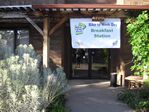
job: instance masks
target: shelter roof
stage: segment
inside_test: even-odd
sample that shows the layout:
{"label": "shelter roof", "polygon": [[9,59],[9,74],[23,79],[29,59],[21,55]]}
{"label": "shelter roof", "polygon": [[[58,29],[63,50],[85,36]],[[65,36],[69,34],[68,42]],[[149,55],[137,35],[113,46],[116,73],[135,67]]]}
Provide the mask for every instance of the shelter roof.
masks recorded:
{"label": "shelter roof", "polygon": [[86,10],[84,11],[93,10],[100,10],[98,11],[103,10],[147,10],[149,9],[149,5],[123,5],[107,4],[48,4],[44,5],[22,5],[6,6],[0,6],[0,12],[15,11],[75,11]]}

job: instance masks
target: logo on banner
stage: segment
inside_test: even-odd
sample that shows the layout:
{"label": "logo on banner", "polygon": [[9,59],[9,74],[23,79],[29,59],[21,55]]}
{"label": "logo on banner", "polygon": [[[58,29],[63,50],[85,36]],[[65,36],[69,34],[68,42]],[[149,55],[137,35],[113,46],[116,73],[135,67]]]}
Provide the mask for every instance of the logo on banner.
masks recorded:
{"label": "logo on banner", "polygon": [[83,34],[84,29],[85,31],[86,25],[84,23],[80,23],[77,25],[75,25],[75,33],[76,35],[80,35]]}
{"label": "logo on banner", "polygon": [[113,42],[112,45],[115,46],[118,44],[118,40],[117,40]]}

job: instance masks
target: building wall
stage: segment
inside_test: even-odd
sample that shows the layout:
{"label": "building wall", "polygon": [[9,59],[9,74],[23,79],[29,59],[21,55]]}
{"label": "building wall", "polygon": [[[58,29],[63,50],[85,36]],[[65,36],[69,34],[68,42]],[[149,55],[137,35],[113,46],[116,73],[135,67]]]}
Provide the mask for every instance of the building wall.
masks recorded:
{"label": "building wall", "polygon": [[148,5],[149,4],[149,0],[124,0],[124,4],[129,5]]}
{"label": "building wall", "polygon": [[62,3],[66,3],[69,4],[67,3],[74,4],[78,3],[83,4],[92,3],[107,4],[116,4],[116,0],[4,0],[6,1],[2,0],[0,1],[0,5],[21,5],[36,4],[53,4],[57,3],[55,4],[59,3],[58,4]]}
{"label": "building wall", "polygon": [[[43,41],[43,37],[42,37],[40,33],[39,35],[39,32],[31,25],[27,23],[30,27],[30,42],[34,47],[37,52],[41,55],[42,55]],[[40,23],[36,25],[40,26],[42,29],[42,24]]]}
{"label": "building wall", "polygon": [[[65,38],[64,35],[64,26],[62,26],[52,34],[50,38],[49,36],[50,40],[50,46],[49,57],[53,63],[54,63],[58,66],[62,66],[63,53],[64,39]],[[52,27],[53,26],[57,24],[58,23],[53,23]]]}
{"label": "building wall", "polygon": [[[71,37],[70,33],[69,20],[65,26],[65,24],[62,26],[48,38],[50,38],[50,49],[49,53],[50,65],[55,66],[60,66],[64,67],[67,74],[70,75],[71,71],[71,41],[70,37]],[[132,61],[131,49],[128,43],[128,39],[126,31],[126,25],[124,22],[124,20],[122,20],[121,33],[121,48],[119,49],[110,49],[110,73],[113,72],[118,72],[118,82],[120,85],[121,76],[123,79],[123,83],[121,84],[124,84],[124,77],[132,74],[131,70],[130,72],[131,59]],[[0,23],[0,28],[12,28],[10,29],[19,28],[25,28],[29,29],[30,33],[30,42],[34,47],[37,52],[42,55],[43,47],[43,38],[35,28],[31,25],[25,21],[24,20],[24,24],[22,20],[14,20],[16,21],[11,21],[3,23]],[[52,20],[50,24],[49,23],[50,29],[55,26],[58,22],[60,20]],[[41,28],[41,30],[43,26],[42,21],[41,22],[37,22],[37,23]]]}
{"label": "building wall", "polygon": [[143,0],[143,4],[148,5],[149,5],[149,0]]}
{"label": "building wall", "polygon": [[66,3],[73,3],[71,4],[77,3],[81,4],[86,3],[84,4],[90,3],[95,4],[93,3],[106,4],[116,4],[116,0],[66,0]]}
{"label": "building wall", "polygon": [[[50,47],[49,53],[49,57],[50,61],[49,61],[51,66],[62,66],[62,62],[63,50],[63,46],[62,48],[63,44],[64,34],[63,27],[62,27],[55,32],[49,37],[50,39],[49,47]],[[37,52],[41,55],[42,55],[43,47],[43,38],[35,28],[31,25],[30,26],[30,34],[31,32],[30,38],[30,42],[34,47]],[[57,21],[53,21],[49,24],[50,28],[50,29],[56,25]],[[41,28],[42,29],[43,24],[41,23],[39,24],[38,24]]]}
{"label": "building wall", "polygon": [[[30,33],[30,39],[29,37],[30,44],[32,44],[36,51],[36,52],[42,56],[43,48],[43,38],[41,34],[29,23],[24,20],[23,20],[13,19],[15,20],[11,20],[3,22],[0,21],[0,29],[28,29]],[[64,47],[63,48],[64,42],[64,28],[63,28],[64,26],[61,27],[49,37],[50,39],[50,44],[49,42],[50,46],[49,57],[50,61],[49,61],[51,66],[62,66],[62,59]],[[49,28],[51,28],[57,24],[57,21],[53,21],[48,25],[52,27]],[[42,19],[40,22],[36,22],[38,26],[42,29],[43,25]]]}
{"label": "building wall", "polygon": [[[50,50],[49,52],[50,66],[60,66],[64,67],[65,71],[65,73],[66,71],[68,78],[71,73],[71,47],[70,40],[71,42],[70,35],[70,28],[63,25],[63,26],[59,27],[61,28],[55,32],[54,33],[54,34],[50,36]],[[124,20],[122,20],[121,33],[121,48],[119,49],[110,49],[110,69],[109,73],[115,72],[119,73],[118,74],[117,80],[119,85],[124,85],[125,83],[124,79],[126,75],[127,76],[131,75],[132,73],[130,70],[130,66],[132,65],[131,60],[132,60],[131,49],[131,48],[128,43],[128,39],[126,31],[126,25],[124,22]],[[29,24],[26,26],[30,26],[30,42],[35,48],[38,53],[42,55],[42,45],[43,40],[41,35]],[[57,21],[53,22],[50,24],[51,28],[55,25],[56,25]],[[42,27],[42,24],[37,24]],[[68,24],[69,27],[69,21],[67,24]]]}
{"label": "building wall", "polygon": [[21,5],[36,4],[65,4],[63,3],[70,4],[78,4],[76,3],[81,4],[97,4],[95,3],[102,4],[117,4],[124,5],[122,4],[129,5],[144,5],[149,4],[149,0],[0,0],[0,5]]}
{"label": "building wall", "polygon": [[[70,36],[70,32],[68,31],[65,32],[66,28],[67,27],[63,26],[53,34],[50,38],[50,49],[49,53],[50,63],[52,63],[59,66],[65,66],[67,73],[69,74],[71,70],[70,71],[71,68],[70,57],[68,56],[71,52],[70,42],[68,41],[71,41],[66,38]],[[123,85],[124,83],[124,77],[132,74],[132,72],[130,72],[130,65],[133,63],[128,63],[131,61],[132,57],[131,53],[131,49],[128,43],[128,39],[126,33],[126,26],[123,21],[121,32],[121,48],[119,49],[110,49],[110,73],[113,72],[118,72],[118,79],[119,83],[122,75],[123,79]],[[8,5],[27,4],[35,4],[62,3],[81,3],[79,4],[86,3],[90,3],[109,4],[128,4],[133,5],[133,4],[137,5],[144,4],[148,4],[149,0],[105,0],[56,0],[15,0],[15,3],[14,0],[5,0],[5,2],[2,0],[1,2],[0,0],[0,5]],[[42,55],[42,47],[43,41],[42,37],[30,24],[26,24],[26,26],[29,26],[30,32],[30,43],[35,47],[36,51]],[[56,25],[56,23],[59,21],[53,21],[48,25],[50,25],[50,29],[51,28]],[[12,23],[13,24],[7,23],[6,22],[6,26],[9,27],[9,26],[18,27],[16,24]],[[39,23],[39,26],[43,27],[42,23],[43,22]],[[65,44],[64,40],[68,40]],[[22,25],[18,23],[20,27]],[[2,23],[3,25],[1,26],[4,26],[4,24]],[[65,51],[70,50],[67,52]]]}
{"label": "building wall", "polygon": [[117,4],[122,5],[148,5],[149,4],[149,0],[117,0]]}

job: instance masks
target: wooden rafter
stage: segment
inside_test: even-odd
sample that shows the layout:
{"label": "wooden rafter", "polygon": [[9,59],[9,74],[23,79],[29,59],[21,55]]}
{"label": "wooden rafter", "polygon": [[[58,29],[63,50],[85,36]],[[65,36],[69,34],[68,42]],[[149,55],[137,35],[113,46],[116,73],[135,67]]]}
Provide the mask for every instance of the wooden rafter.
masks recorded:
{"label": "wooden rafter", "polygon": [[31,25],[32,23],[32,25],[43,37],[43,32],[41,28],[30,18],[27,16],[25,16],[25,18]]}
{"label": "wooden rafter", "polygon": [[51,36],[56,30],[60,28],[63,23],[64,25],[64,22],[69,18],[65,17],[61,19],[49,32],[49,36]]}

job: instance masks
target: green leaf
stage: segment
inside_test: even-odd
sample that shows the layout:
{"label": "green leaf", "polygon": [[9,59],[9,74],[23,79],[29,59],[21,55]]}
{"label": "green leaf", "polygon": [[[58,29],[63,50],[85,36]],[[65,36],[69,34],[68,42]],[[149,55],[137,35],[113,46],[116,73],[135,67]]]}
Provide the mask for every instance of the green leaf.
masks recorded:
{"label": "green leaf", "polygon": [[135,74],[140,74],[140,75],[144,73],[142,73],[144,69],[145,64],[146,65],[149,65],[149,16],[147,11],[143,11],[141,14],[140,13],[136,19],[128,18],[126,22],[127,24],[127,31],[130,36],[129,38],[129,42],[132,48],[133,61],[134,65],[131,68],[131,70],[135,72]]}

